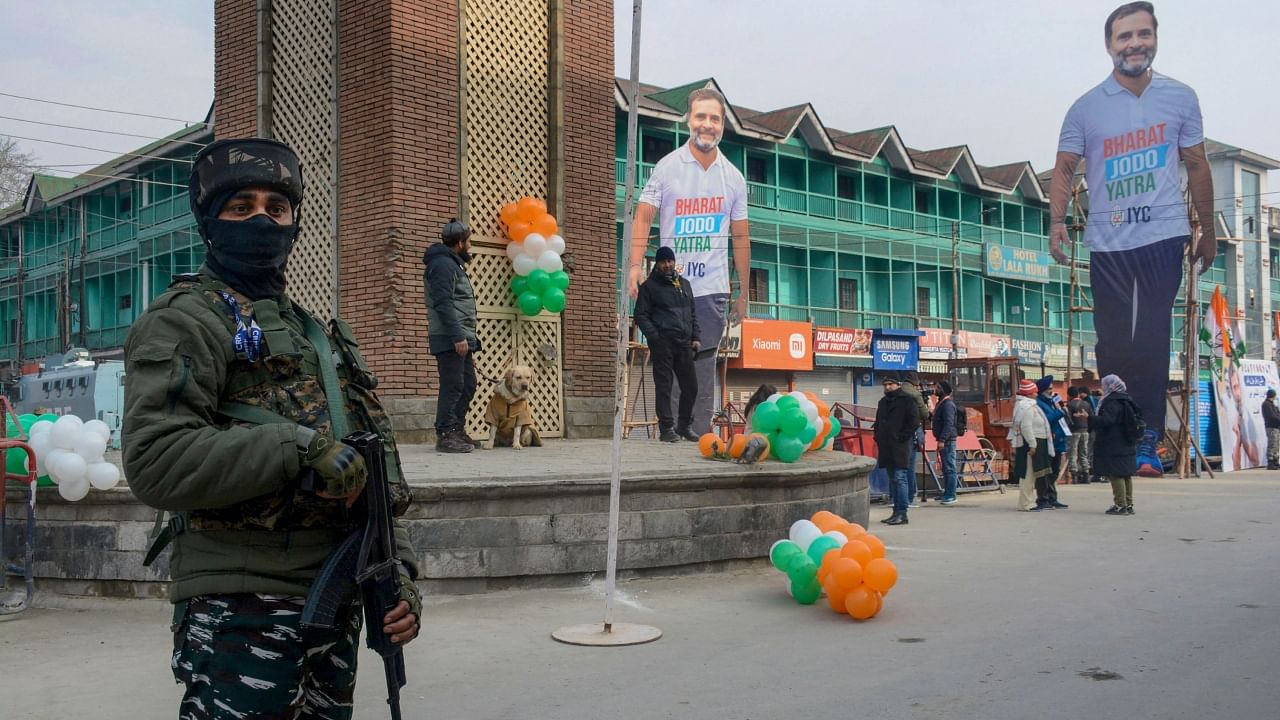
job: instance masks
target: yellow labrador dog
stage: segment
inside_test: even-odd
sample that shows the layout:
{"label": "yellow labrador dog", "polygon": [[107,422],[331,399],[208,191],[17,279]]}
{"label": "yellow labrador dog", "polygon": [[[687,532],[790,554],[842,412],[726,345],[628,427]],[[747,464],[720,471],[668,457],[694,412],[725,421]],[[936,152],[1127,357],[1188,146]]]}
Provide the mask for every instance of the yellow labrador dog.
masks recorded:
{"label": "yellow labrador dog", "polygon": [[517,450],[527,446],[541,446],[542,444],[534,423],[527,396],[533,381],[533,371],[531,367],[517,364],[508,369],[495,387],[485,414],[485,421],[490,427],[489,435],[483,446],[488,450],[496,446],[509,446]]}

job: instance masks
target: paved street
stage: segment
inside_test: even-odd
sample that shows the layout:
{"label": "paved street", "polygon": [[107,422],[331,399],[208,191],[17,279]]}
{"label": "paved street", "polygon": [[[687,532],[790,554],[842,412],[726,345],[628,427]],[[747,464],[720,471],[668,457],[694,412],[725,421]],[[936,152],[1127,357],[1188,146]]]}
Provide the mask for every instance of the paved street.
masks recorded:
{"label": "paved street", "polygon": [[[1135,517],[1104,517],[1110,494],[1104,485],[1061,488],[1070,510],[1031,514],[1013,512],[1014,494],[962,496],[959,506],[913,509],[908,528],[877,527],[902,575],[879,617],[860,625],[821,606],[799,607],[787,597],[781,576],[762,566],[736,572],[625,582],[616,620],[657,625],[666,635],[654,644],[627,648],[579,648],[551,641],[554,628],[601,618],[600,586],[432,598],[423,638],[408,647],[410,683],[404,692],[405,718],[467,718],[787,718],[1113,718],[1138,719],[1275,718],[1280,704],[1280,473],[1245,472],[1214,481],[1137,480]],[[6,720],[73,717],[120,719],[173,717],[179,692],[167,673],[168,605],[150,602],[44,598],[42,607],[0,625],[0,663]],[[381,672],[365,653],[356,718],[385,718]]]}

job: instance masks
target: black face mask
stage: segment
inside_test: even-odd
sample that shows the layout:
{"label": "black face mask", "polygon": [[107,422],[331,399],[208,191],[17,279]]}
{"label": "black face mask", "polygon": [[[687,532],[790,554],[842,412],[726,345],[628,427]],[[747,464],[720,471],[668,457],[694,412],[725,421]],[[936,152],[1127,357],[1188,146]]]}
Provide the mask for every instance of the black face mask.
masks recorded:
{"label": "black face mask", "polygon": [[254,300],[282,296],[285,288],[285,269],[290,251],[299,231],[298,225],[280,225],[266,215],[256,215],[246,220],[236,221],[211,218],[206,220],[205,227],[210,238],[207,261],[211,269],[229,285]]}

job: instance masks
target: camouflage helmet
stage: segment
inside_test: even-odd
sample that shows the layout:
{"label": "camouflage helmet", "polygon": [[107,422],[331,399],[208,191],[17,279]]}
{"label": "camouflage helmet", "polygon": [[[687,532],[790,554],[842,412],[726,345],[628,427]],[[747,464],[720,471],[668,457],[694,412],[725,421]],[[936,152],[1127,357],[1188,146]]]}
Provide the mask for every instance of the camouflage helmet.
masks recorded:
{"label": "camouflage helmet", "polygon": [[442,228],[441,235],[443,243],[448,246],[454,246],[469,239],[472,233],[471,229],[464,223],[455,218],[451,218]]}
{"label": "camouflage helmet", "polygon": [[194,159],[189,182],[189,192],[192,211],[204,235],[204,220],[218,209],[211,206],[216,202],[224,202],[234,191],[251,186],[266,187],[280,192],[288,198],[296,215],[303,198],[304,187],[298,157],[288,145],[274,140],[259,138],[220,139],[203,148]]}

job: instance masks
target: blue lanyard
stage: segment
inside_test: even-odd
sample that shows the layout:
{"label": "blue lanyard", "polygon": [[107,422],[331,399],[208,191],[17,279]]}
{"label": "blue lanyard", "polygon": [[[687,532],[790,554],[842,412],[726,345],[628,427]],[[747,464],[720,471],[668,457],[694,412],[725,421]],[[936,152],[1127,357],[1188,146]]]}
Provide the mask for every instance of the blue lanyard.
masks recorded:
{"label": "blue lanyard", "polygon": [[218,290],[219,294],[232,310],[236,318],[237,327],[232,342],[234,351],[247,357],[249,362],[254,363],[261,357],[261,353],[263,333],[256,320],[251,314],[250,323],[247,327],[239,311],[238,303],[232,295],[226,291]]}

